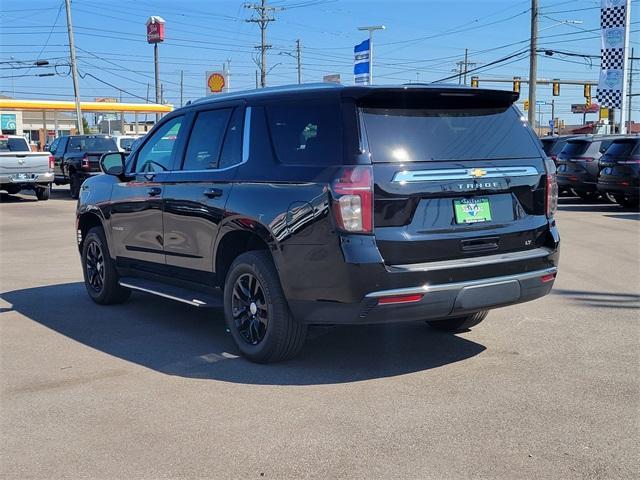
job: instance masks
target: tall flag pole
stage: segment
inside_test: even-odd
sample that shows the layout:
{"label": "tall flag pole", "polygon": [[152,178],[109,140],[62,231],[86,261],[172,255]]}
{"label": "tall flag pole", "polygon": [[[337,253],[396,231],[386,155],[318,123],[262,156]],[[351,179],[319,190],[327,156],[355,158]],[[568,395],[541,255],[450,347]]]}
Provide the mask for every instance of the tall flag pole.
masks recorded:
{"label": "tall flag pole", "polygon": [[600,105],[610,108],[620,109],[620,133],[626,133],[627,129],[625,122],[627,103],[627,89],[628,63],[627,54],[629,41],[630,11],[630,0],[602,0],[600,17],[601,21],[601,53],[602,57],[597,96]]}
{"label": "tall flag pole", "polygon": [[354,71],[355,83],[359,85],[368,85],[370,78],[370,39],[367,39],[354,47]]}

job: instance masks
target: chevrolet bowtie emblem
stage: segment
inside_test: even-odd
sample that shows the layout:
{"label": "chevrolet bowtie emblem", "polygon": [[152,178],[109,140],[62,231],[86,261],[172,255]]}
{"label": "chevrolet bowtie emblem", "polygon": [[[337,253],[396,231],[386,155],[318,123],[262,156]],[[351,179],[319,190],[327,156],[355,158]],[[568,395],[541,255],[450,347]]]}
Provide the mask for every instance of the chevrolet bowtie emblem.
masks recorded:
{"label": "chevrolet bowtie emblem", "polygon": [[487,173],[487,171],[479,168],[475,168],[468,171],[468,174],[473,177],[476,178],[482,177],[486,175]]}

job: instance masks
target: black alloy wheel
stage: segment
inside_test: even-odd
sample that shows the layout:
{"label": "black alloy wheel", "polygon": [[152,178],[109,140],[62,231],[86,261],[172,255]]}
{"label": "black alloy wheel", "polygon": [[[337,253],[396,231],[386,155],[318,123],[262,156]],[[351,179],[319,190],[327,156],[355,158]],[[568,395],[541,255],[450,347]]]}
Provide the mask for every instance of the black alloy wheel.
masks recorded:
{"label": "black alloy wheel", "polygon": [[233,288],[232,303],[232,313],[236,328],[242,339],[251,345],[258,345],[264,338],[268,329],[269,315],[264,290],[258,279],[252,273],[245,273],[238,277]]}
{"label": "black alloy wheel", "polygon": [[104,287],[105,279],[105,261],[101,246],[97,241],[91,241],[87,246],[86,260],[85,264],[87,283],[96,293],[100,293]]}

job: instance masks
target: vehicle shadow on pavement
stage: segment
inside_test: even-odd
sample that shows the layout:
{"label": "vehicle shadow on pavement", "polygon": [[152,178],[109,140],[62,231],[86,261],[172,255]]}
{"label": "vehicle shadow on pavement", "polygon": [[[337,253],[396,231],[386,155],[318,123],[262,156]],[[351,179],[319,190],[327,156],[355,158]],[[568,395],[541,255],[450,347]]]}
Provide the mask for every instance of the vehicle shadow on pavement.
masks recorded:
{"label": "vehicle shadow on pavement", "polygon": [[595,307],[633,310],[640,309],[640,295],[632,293],[607,292],[595,291],[572,290],[564,289],[554,288],[551,294],[566,296],[575,301],[583,304],[589,307]]}
{"label": "vehicle shadow on pavement", "polygon": [[240,357],[228,333],[220,310],[200,310],[148,295],[134,293],[128,303],[111,306],[98,306],[89,299],[81,282],[24,289],[3,293],[0,297],[11,305],[11,309],[40,324],[89,347],[160,372],[183,377],[262,385],[305,385],[345,383],[393,376],[431,369],[472,357],[485,350],[484,346],[457,336],[434,331],[422,323],[373,326],[358,326],[312,329],[310,337],[298,357],[290,361],[268,365],[253,364]]}
{"label": "vehicle shadow on pavement", "polygon": [[590,203],[579,198],[561,198],[559,201],[558,210],[562,211],[585,212],[598,212],[614,214],[619,213],[624,214],[624,213],[637,211],[637,209],[631,208],[626,208],[614,203],[607,203],[603,200],[595,200]]}
{"label": "vehicle shadow on pavement", "polygon": [[28,195],[30,196],[23,196],[19,194],[9,194],[2,192],[0,195],[0,203],[26,203],[35,202],[39,201],[35,198],[35,196]]}

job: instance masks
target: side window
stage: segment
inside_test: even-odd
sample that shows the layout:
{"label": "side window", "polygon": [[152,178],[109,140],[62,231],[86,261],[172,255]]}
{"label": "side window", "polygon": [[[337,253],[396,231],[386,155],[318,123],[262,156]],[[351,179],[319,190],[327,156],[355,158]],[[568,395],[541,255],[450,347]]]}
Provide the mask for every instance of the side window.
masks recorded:
{"label": "side window", "polygon": [[602,142],[599,149],[599,153],[603,154],[611,144],[613,141],[614,140],[609,140],[607,141],[602,141]]}
{"label": "side window", "polygon": [[182,170],[197,170],[214,169],[218,168],[218,161],[226,127],[231,113],[231,109],[221,109],[219,110],[204,111],[197,114],[189,139],[183,166]]}
{"label": "side window", "polygon": [[165,171],[170,169],[173,156],[174,155],[178,137],[183,120],[183,116],[179,116],[168,121],[163,125],[154,134],[139,151],[135,166],[135,173],[156,172]]}
{"label": "side window", "polygon": [[340,161],[341,145],[341,136],[340,129],[341,121],[339,103],[306,103],[287,104],[283,103],[267,107],[267,119],[278,160],[282,163],[304,165],[330,165]]}
{"label": "side window", "polygon": [[56,149],[57,149],[60,142],[60,141],[59,137],[58,139],[55,139],[49,148],[49,150],[54,156],[56,153]]}
{"label": "side window", "polygon": [[68,151],[71,152],[79,152],[81,151],[83,146],[83,142],[81,138],[77,137],[73,137],[69,139]]}
{"label": "side window", "polygon": [[218,168],[227,168],[241,163],[242,159],[243,122],[243,108],[236,108],[233,113],[227,129]]}

